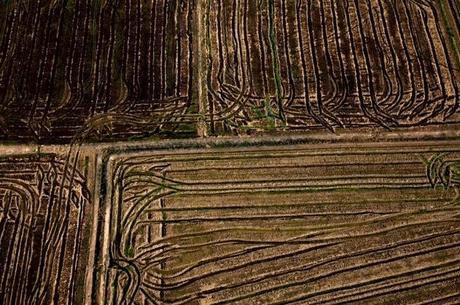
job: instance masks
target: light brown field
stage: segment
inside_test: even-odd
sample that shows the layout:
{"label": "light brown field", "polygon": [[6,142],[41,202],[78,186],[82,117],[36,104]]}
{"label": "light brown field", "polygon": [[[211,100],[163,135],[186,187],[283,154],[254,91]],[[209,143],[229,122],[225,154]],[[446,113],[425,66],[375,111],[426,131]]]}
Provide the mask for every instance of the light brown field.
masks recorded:
{"label": "light brown field", "polygon": [[99,304],[133,302],[143,304],[304,304],[352,302],[366,304],[408,304],[433,300],[438,296],[450,300],[458,300],[460,235],[456,167],[460,157],[460,145],[455,141],[420,141],[416,142],[375,142],[295,145],[224,148],[160,150],[154,151],[144,148],[112,154],[108,166],[104,241],[99,258],[103,266],[97,286]]}

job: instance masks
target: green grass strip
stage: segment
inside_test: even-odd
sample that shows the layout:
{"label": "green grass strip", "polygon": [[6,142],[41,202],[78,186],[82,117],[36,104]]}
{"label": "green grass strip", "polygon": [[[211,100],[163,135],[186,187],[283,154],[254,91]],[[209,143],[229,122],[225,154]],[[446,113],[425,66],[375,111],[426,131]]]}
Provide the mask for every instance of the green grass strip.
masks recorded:
{"label": "green grass strip", "polygon": [[[447,11],[446,5],[446,0],[440,0],[440,6],[441,12],[446,29],[450,44],[455,53],[455,62],[456,66],[460,69],[460,48],[459,50],[460,42],[459,37],[457,36],[455,32],[455,28],[452,24],[452,22],[451,18],[449,18]],[[460,1],[458,0],[456,1],[460,3]]]}
{"label": "green grass strip", "polygon": [[274,22],[275,17],[274,10],[275,12],[274,0],[268,0],[269,18],[268,22],[269,30],[269,39],[271,52],[273,63],[273,73],[275,85],[275,93],[276,103],[278,104],[280,119],[285,122],[284,112],[283,112],[281,95],[282,91],[281,76],[279,58],[278,50],[277,45],[276,30]]}

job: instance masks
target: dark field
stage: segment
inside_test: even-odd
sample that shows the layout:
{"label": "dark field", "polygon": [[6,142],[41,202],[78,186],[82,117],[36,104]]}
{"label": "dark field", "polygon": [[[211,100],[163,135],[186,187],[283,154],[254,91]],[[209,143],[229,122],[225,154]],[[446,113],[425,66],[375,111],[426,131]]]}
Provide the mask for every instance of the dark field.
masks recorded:
{"label": "dark field", "polygon": [[129,139],[158,135],[162,137],[189,137],[211,134],[239,134],[297,130],[358,128],[367,127],[387,129],[458,122],[460,52],[458,31],[459,19],[458,3],[454,0],[430,1],[402,0],[380,0],[252,1],[246,0],[196,1],[103,1],[74,0],[70,1],[3,1],[0,8],[0,139],[44,143]]}

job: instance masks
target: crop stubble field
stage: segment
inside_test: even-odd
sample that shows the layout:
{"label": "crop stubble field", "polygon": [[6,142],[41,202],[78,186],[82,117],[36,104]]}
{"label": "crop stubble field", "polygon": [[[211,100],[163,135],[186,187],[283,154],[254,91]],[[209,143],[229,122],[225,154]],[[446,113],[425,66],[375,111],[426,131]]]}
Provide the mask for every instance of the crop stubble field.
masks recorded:
{"label": "crop stubble field", "polygon": [[207,1],[206,19],[208,27],[207,48],[208,53],[207,76],[210,119],[212,131],[219,126],[218,130],[260,127],[267,129],[286,128],[290,129],[354,127],[372,125],[391,127],[414,126],[430,122],[454,121],[458,120],[457,108],[459,79],[458,40],[453,27],[446,29],[454,18],[447,14],[448,1],[413,1],[357,0],[331,1],[327,0],[311,1],[227,1]]}
{"label": "crop stubble field", "polygon": [[[459,221],[460,147],[459,136],[460,38],[460,6],[457,0],[288,0],[253,0],[15,1],[0,2],[0,138],[4,143],[0,149],[0,305],[68,304],[106,305],[199,304],[460,304],[460,230]],[[122,142],[89,144],[98,140]],[[170,140],[163,138],[196,138]]]}
{"label": "crop stubble field", "polygon": [[460,236],[459,217],[460,150],[458,132],[441,130],[437,132],[384,133],[377,137],[349,133],[330,135],[322,133],[293,137],[231,138],[83,145],[77,149],[60,146],[13,146],[3,148],[0,181],[0,243],[3,254],[0,258],[2,304],[236,304],[337,304],[346,303],[369,304],[453,304],[460,300],[459,240]]}
{"label": "crop stubble field", "polygon": [[112,155],[108,164],[105,229],[101,258],[104,266],[97,290],[100,304],[130,302],[142,304],[312,304],[320,303],[411,304],[433,301],[449,304],[459,300],[459,240],[457,183],[459,150],[456,142],[439,142],[391,143],[363,143],[354,145],[321,145],[265,146],[254,148],[179,150],[153,153],[149,150]]}
{"label": "crop stubble field", "polygon": [[0,300],[1,304],[75,304],[76,292],[85,288],[81,286],[84,281],[88,258],[88,237],[91,233],[90,220],[91,195],[84,176],[76,169],[76,164],[70,165],[57,154],[33,154],[7,155],[0,158]]}
{"label": "crop stubble field", "polygon": [[0,15],[3,21],[0,30],[0,138],[11,141],[33,141],[41,143],[68,143],[73,139],[96,140],[129,139],[155,135],[182,137],[225,134],[241,134],[277,131],[371,127],[385,129],[458,122],[460,53],[459,46],[459,10],[457,0],[339,0],[285,1],[275,0],[253,1],[245,0],[143,1],[96,1],[84,0],[23,2],[17,1],[3,1],[0,5]]}

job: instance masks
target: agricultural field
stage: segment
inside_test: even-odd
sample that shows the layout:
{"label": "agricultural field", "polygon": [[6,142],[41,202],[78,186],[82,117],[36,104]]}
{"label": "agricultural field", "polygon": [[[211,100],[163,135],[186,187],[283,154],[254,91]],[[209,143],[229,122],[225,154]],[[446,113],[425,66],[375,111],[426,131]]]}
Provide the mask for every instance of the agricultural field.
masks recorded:
{"label": "agricultural field", "polygon": [[0,2],[0,138],[4,140],[43,143],[69,143],[78,141],[125,140],[156,136],[165,137],[195,137],[226,134],[235,135],[273,132],[373,128],[382,130],[459,122],[459,97],[460,71],[459,6],[457,0],[338,0],[288,1],[210,0],[98,1],[80,0],[58,1],[28,1],[13,0]]}
{"label": "agricultural field", "polygon": [[298,136],[221,138],[89,144],[78,146],[11,145],[2,147],[0,165],[0,303],[5,305],[38,304],[96,305],[111,304],[320,304],[406,304],[432,302],[449,304],[460,301],[460,226],[459,219],[460,150],[459,133],[452,130],[430,130],[401,133],[388,132],[367,137],[359,133],[344,133],[340,135],[325,133]]}
{"label": "agricultural field", "polygon": [[78,292],[81,296],[84,286],[77,286],[85,280],[86,264],[89,258],[86,250],[89,246],[86,237],[91,233],[90,218],[91,195],[88,189],[85,176],[77,170],[73,162],[67,162],[54,153],[44,154],[29,153],[21,155],[8,155],[0,157],[0,303],[5,305],[40,304],[74,304]]}
{"label": "agricultural field", "polygon": [[222,304],[343,304],[409,304],[443,299],[447,303],[460,300],[459,250],[460,246],[458,196],[460,150],[457,142],[368,143],[321,145],[308,144],[227,148],[158,150],[144,149],[129,149],[112,154],[107,160],[106,193],[103,203],[106,208],[99,259],[103,267],[94,287],[98,293],[98,304]]}
{"label": "agricultural field", "polygon": [[[193,63],[194,39],[193,21],[195,17],[194,1],[103,1],[72,0],[68,1],[1,1],[0,6],[0,98],[2,107],[0,111],[0,138],[17,141],[32,140],[43,143],[67,143],[80,138],[95,140],[132,137],[156,132],[159,128],[165,133],[175,131],[178,127],[176,123],[186,114],[196,112],[192,106],[194,75]],[[190,126],[186,126],[184,133],[190,134]]]}
{"label": "agricultural field", "polygon": [[0,299],[2,304],[192,304],[412,304],[421,303],[451,304],[459,301],[460,274],[459,265],[460,230],[459,223],[460,146],[458,133],[441,130],[435,132],[384,133],[378,138],[366,138],[359,134],[265,137],[231,138],[85,145],[72,148],[65,146],[12,146],[2,151],[0,185],[0,246],[4,254],[0,258],[1,282]]}
{"label": "agricultural field", "polygon": [[332,0],[304,1],[237,1],[209,1],[206,12],[208,64],[207,75],[209,109],[212,132],[233,131],[290,129],[343,128],[366,126],[377,126],[385,128],[406,127],[459,120],[458,110],[460,77],[459,37],[454,21],[458,22],[458,15],[447,8],[459,5],[453,1]]}
{"label": "agricultural field", "polygon": [[0,305],[72,305],[363,304],[460,304],[460,0],[4,0],[0,2]]}

